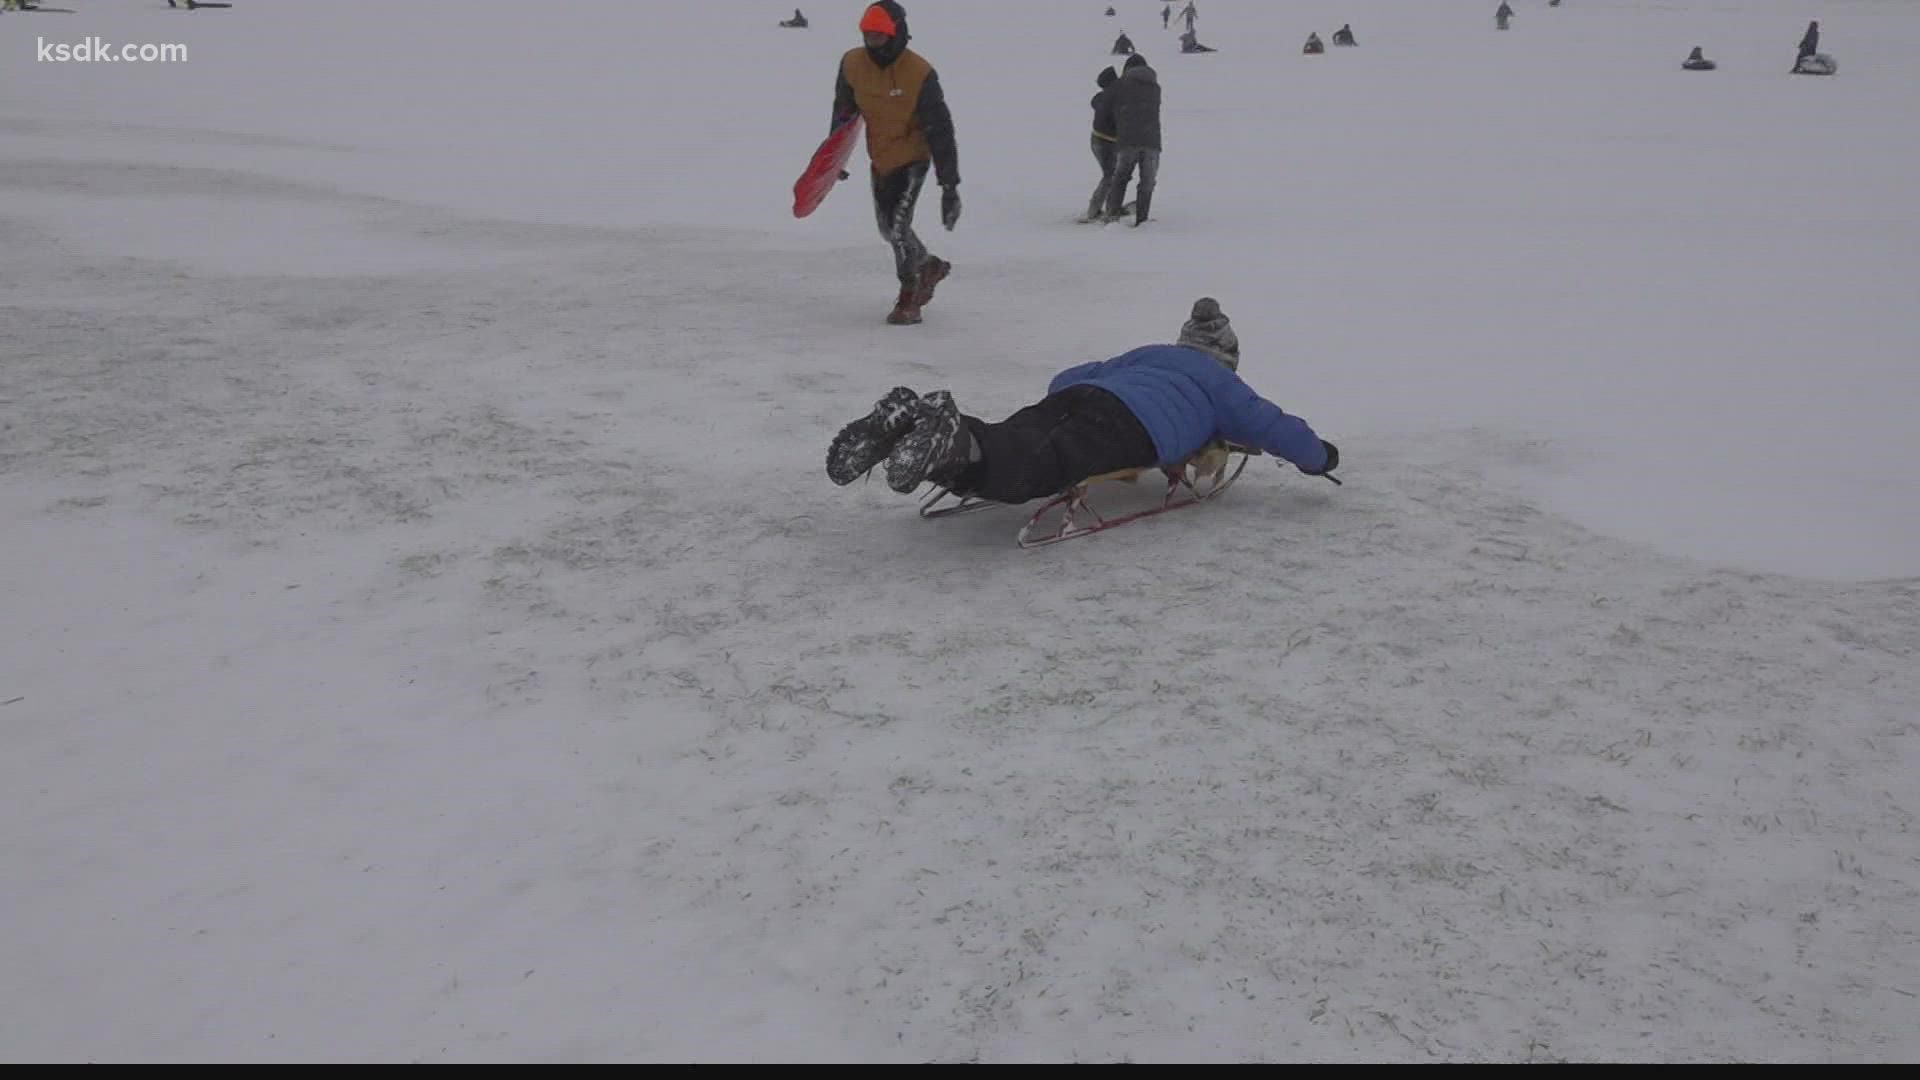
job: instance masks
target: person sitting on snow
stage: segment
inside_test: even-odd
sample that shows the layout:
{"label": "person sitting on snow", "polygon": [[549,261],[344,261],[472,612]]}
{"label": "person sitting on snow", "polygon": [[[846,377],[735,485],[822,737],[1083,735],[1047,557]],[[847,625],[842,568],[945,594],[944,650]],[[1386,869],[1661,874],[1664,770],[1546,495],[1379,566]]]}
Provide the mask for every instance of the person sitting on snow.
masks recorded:
{"label": "person sitting on snow", "polygon": [[1697,46],[1692,49],[1689,55],[1683,63],[1683,70],[1710,71],[1717,69],[1716,63],[1705,58],[1701,47]]}
{"label": "person sitting on snow", "polygon": [[1112,55],[1132,55],[1136,52],[1134,44],[1123,31],[1118,37],[1112,47]]}
{"label": "person sitting on snow", "polygon": [[899,386],[877,401],[870,413],[847,424],[832,440],[825,465],[831,482],[844,487],[884,462],[889,488],[908,495],[930,480],[957,495],[1010,504],[1051,497],[1091,478],[1121,471],[1182,466],[1204,449],[1223,440],[1270,454],[1309,475],[1330,477],[1340,463],[1339,452],[1306,422],[1260,396],[1237,375],[1239,345],[1216,299],[1206,296],[1195,302],[1177,344],[1143,345],[1107,360],[1078,365],[1055,374],[1044,397],[994,424],[962,413],[947,390],[921,394]]}
{"label": "person sitting on snow", "polygon": [[1202,53],[1210,53],[1218,50],[1204,45],[1198,42],[1194,31],[1189,30],[1182,33],[1179,38],[1180,42],[1180,51],[1187,54]]}
{"label": "person sitting on snow", "polygon": [[1830,75],[1837,71],[1837,65],[1831,56],[1817,52],[1820,35],[1817,21],[1809,23],[1809,27],[1800,44],[1798,54],[1792,72],[1797,74]]}
{"label": "person sitting on snow", "polygon": [[791,28],[807,28],[809,24],[808,21],[800,9],[796,8],[792,18],[788,20],[784,20],[779,23],[780,27]]}
{"label": "person sitting on snow", "polygon": [[1348,47],[1357,46],[1357,42],[1349,24],[1344,24],[1341,28],[1333,33],[1331,40],[1332,44],[1337,47]]}
{"label": "person sitting on snow", "polygon": [[1325,50],[1325,44],[1317,37],[1317,32],[1312,32],[1303,47],[1303,53],[1308,55],[1323,54]]}

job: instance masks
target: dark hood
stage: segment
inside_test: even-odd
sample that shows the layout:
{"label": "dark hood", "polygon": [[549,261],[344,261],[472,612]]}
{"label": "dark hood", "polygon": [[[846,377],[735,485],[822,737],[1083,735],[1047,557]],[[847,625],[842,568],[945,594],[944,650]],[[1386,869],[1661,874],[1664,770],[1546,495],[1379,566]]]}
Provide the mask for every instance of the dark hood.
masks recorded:
{"label": "dark hood", "polygon": [[875,64],[883,68],[892,64],[906,49],[910,40],[910,33],[904,8],[894,0],[879,0],[867,7],[879,7],[886,11],[893,20],[898,32],[879,50],[868,48],[867,52]]}

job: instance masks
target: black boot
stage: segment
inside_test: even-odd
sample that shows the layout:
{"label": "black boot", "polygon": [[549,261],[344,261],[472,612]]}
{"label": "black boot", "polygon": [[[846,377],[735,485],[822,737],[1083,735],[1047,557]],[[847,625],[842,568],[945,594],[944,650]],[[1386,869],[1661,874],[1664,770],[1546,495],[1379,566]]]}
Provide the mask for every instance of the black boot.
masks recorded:
{"label": "black boot", "polygon": [[896,443],[887,459],[887,481],[893,491],[910,494],[930,478],[955,476],[971,462],[971,437],[950,393],[936,390],[920,399],[912,429]]}
{"label": "black boot", "polygon": [[896,387],[876,403],[868,415],[846,425],[835,437],[830,446],[826,465],[829,478],[837,485],[845,486],[885,460],[900,440],[911,428],[919,415],[917,394],[906,387]]}

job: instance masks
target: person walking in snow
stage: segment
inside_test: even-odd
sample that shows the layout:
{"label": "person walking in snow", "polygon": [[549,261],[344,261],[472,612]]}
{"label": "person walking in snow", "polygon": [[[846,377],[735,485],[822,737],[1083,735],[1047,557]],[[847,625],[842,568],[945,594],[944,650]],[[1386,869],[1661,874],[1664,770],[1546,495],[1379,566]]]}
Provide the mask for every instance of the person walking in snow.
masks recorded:
{"label": "person walking in snow", "polygon": [[1113,180],[1107,195],[1107,219],[1116,221],[1121,216],[1127,188],[1137,167],[1140,177],[1135,202],[1134,228],[1149,220],[1162,149],[1161,126],[1161,90],[1156,73],[1143,55],[1135,54],[1126,61],[1123,72],[1111,89],[1117,143]]}
{"label": "person walking in snow", "polygon": [[1307,422],[1257,394],[1237,373],[1239,345],[1217,300],[1207,296],[1197,300],[1176,344],[1144,345],[1103,361],[1073,366],[1054,375],[1043,398],[994,424],[961,412],[949,391],[939,390],[923,395],[899,386],[876,402],[871,412],[840,429],[829,446],[825,469],[831,482],[844,487],[884,462],[888,487],[905,495],[932,481],[954,494],[1010,504],[1055,496],[1075,484],[1113,472],[1182,466],[1211,445],[1224,441],[1265,452],[1309,475],[1330,477],[1340,464],[1339,451]]}
{"label": "person walking in snow", "polygon": [[951,272],[951,264],[930,253],[912,228],[916,204],[930,167],[942,191],[940,221],[951,232],[961,215],[960,178],[954,123],[935,67],[908,46],[910,35],[904,8],[894,0],[881,0],[866,7],[859,24],[864,44],[845,53],[839,65],[832,118],[832,131],[858,115],[864,117],[877,226],[892,250],[900,292],[886,321],[894,325],[917,324],[937,285]]}
{"label": "person walking in snow", "polygon": [[1100,220],[1103,215],[1108,193],[1112,183],[1117,145],[1117,132],[1113,113],[1111,88],[1118,78],[1117,72],[1109,65],[1096,78],[1097,91],[1090,102],[1093,113],[1091,141],[1092,152],[1101,169],[1101,177],[1090,199],[1085,217],[1080,221],[1087,222]]}

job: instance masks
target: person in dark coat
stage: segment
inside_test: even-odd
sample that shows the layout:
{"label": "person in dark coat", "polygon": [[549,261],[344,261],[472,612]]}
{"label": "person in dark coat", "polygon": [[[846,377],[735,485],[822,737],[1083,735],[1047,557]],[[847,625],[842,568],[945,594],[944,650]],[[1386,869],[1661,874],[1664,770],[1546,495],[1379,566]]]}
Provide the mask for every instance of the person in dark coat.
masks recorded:
{"label": "person in dark coat", "polygon": [[1712,61],[1704,58],[1702,47],[1696,46],[1692,50],[1687,58],[1683,63],[1683,70],[1706,71],[1716,70],[1717,65]]}
{"label": "person in dark coat", "polygon": [[1096,77],[1097,91],[1090,102],[1093,113],[1092,131],[1090,139],[1092,151],[1101,169],[1101,177],[1090,199],[1085,217],[1079,220],[1086,222],[1099,220],[1103,214],[1112,180],[1118,143],[1117,130],[1113,113],[1111,88],[1118,79],[1118,73],[1110,65]]}
{"label": "person in dark coat", "polygon": [[1136,50],[1128,35],[1123,32],[1115,40],[1111,51],[1112,55],[1126,56],[1135,54]]}
{"label": "person in dark coat", "polygon": [[1140,175],[1133,226],[1137,227],[1149,220],[1151,203],[1156,186],[1162,148],[1161,131],[1161,90],[1156,73],[1144,56],[1136,54],[1127,60],[1120,78],[1111,89],[1117,144],[1113,181],[1107,195],[1107,218],[1117,220],[1121,215],[1127,187],[1137,166]]}
{"label": "person in dark coat", "polygon": [[[1223,359],[1224,342],[1204,336],[1204,327],[1228,324],[1215,299],[1198,299],[1177,344],[1142,345],[1110,359],[1073,366],[1054,375],[1043,398],[995,424],[961,413],[948,390],[921,394],[899,386],[876,402],[871,412],[841,428],[830,444],[825,467],[831,482],[844,487],[884,462],[888,487],[904,495],[931,481],[954,494],[1010,504],[1054,496],[1093,477],[1124,471],[1183,466],[1211,445],[1224,441],[1262,451],[1308,475],[1330,477],[1340,464],[1339,451],[1307,422],[1257,394]],[[1230,343],[1237,364],[1238,342]]]}
{"label": "person in dark coat", "polygon": [[1349,24],[1344,24],[1341,28],[1335,31],[1331,38],[1332,44],[1337,47],[1350,47],[1357,46],[1357,42]]}

